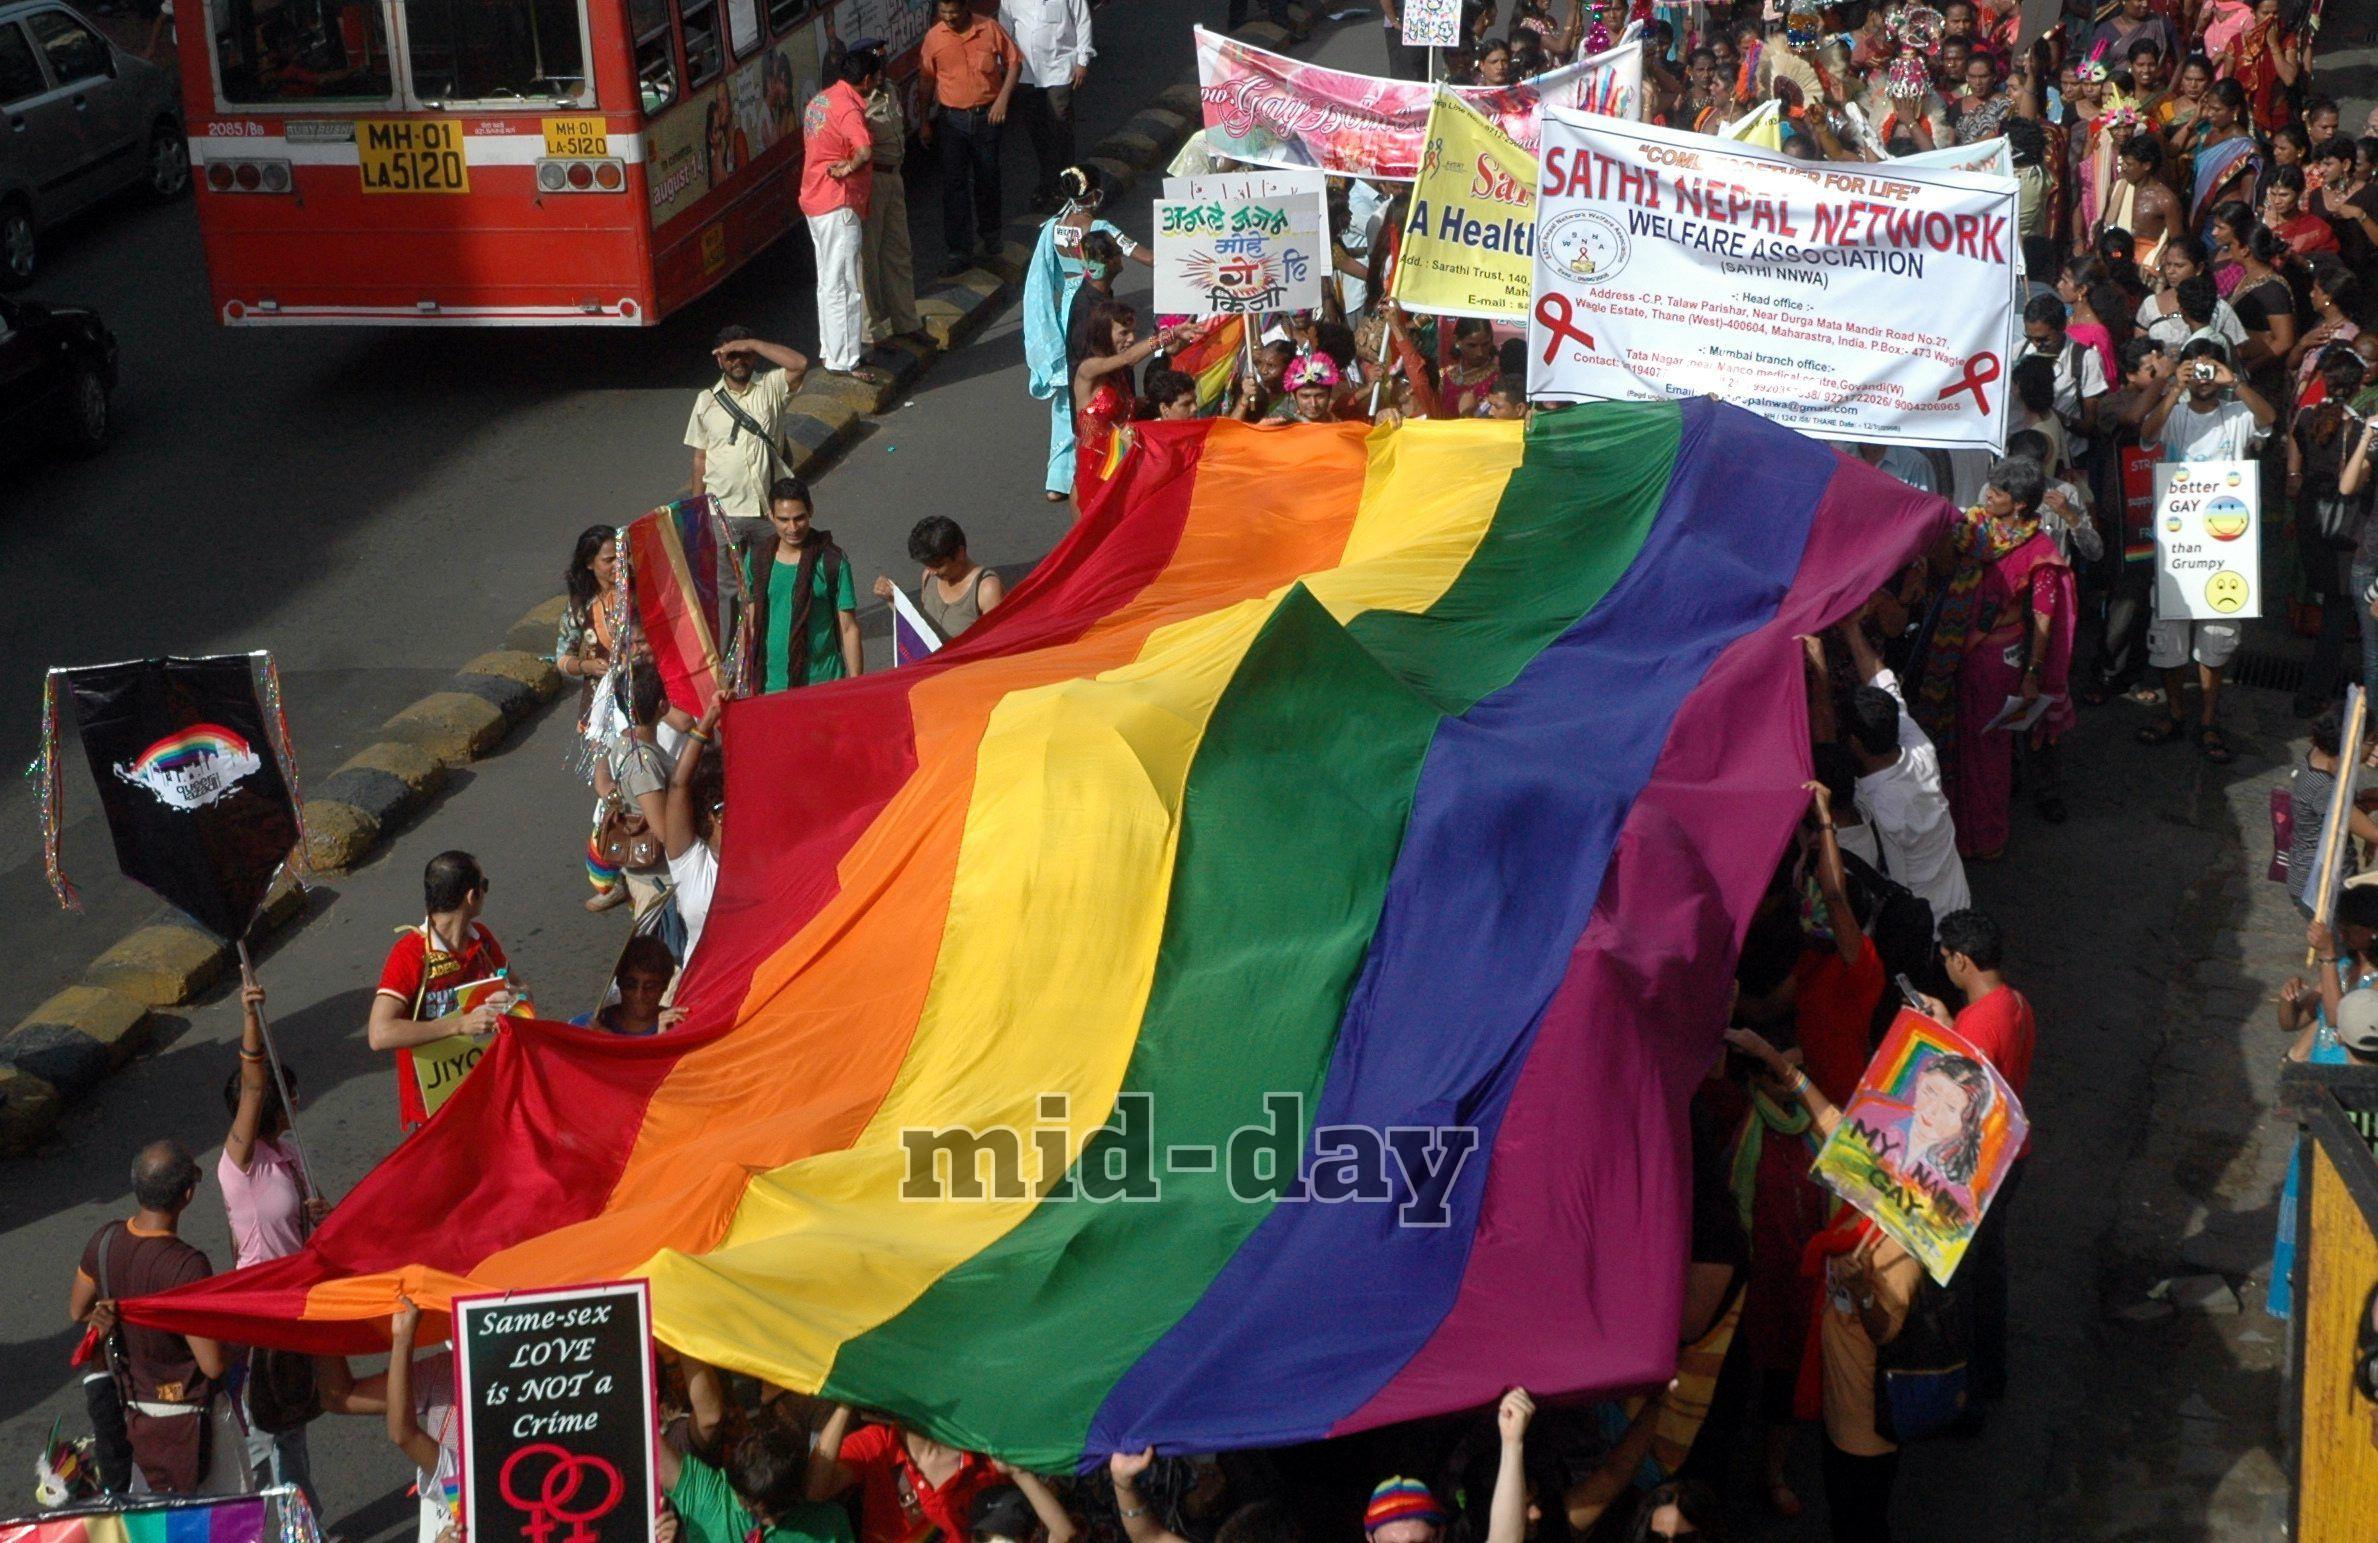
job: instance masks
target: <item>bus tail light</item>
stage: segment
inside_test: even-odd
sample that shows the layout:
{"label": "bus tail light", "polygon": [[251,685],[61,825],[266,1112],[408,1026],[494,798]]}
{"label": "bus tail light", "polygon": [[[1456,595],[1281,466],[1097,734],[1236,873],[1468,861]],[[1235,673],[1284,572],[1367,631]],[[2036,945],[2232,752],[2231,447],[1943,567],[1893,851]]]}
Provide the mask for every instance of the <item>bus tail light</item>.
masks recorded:
{"label": "bus tail light", "polygon": [[294,187],[291,163],[283,160],[237,160],[233,161],[208,161],[206,168],[206,182],[211,191],[226,193],[253,193],[286,194],[292,192]]}
{"label": "bus tail light", "polygon": [[543,193],[621,192],[626,184],[624,162],[617,159],[539,159],[536,164],[536,183]]}

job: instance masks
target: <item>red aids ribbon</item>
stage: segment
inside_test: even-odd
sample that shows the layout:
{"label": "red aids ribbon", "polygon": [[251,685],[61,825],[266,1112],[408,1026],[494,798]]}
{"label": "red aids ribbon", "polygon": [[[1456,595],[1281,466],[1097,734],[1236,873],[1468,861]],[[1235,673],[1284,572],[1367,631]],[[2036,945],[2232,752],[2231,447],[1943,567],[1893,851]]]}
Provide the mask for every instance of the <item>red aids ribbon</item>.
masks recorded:
{"label": "red aids ribbon", "polygon": [[1535,320],[1550,333],[1544,344],[1544,364],[1551,365],[1563,341],[1575,341],[1590,350],[1597,347],[1595,339],[1576,324],[1571,301],[1565,294],[1552,290],[1539,297],[1535,310]]}
{"label": "red aids ribbon", "polygon": [[1947,401],[1970,390],[1980,411],[1986,416],[1990,410],[1984,387],[1999,380],[2002,370],[2001,359],[1994,353],[1984,352],[1967,359],[1961,379],[1938,393],[1938,400]]}

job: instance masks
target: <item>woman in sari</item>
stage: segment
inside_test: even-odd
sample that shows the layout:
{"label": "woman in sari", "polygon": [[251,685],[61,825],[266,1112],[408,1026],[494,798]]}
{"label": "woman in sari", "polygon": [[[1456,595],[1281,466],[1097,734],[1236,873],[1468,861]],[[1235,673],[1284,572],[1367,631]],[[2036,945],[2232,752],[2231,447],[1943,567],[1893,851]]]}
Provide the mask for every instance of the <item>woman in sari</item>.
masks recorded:
{"label": "woman in sari", "polygon": [[2199,41],[2203,54],[2217,60],[2228,50],[2236,39],[2254,23],[2256,8],[2252,0],[2211,0],[2200,17],[2201,31]]}
{"label": "woman in sari", "polygon": [[2192,55],[2179,67],[2172,90],[2153,109],[2152,117],[2164,137],[2167,152],[2171,154],[2171,165],[2184,171],[2188,146],[2214,78],[2212,63],[2201,55]]}
{"label": "woman in sari", "polygon": [[1194,324],[1181,324],[1141,339],[1136,308],[1117,299],[1099,302],[1087,316],[1081,357],[1073,373],[1068,401],[1074,410],[1078,454],[1092,459],[1093,469],[1102,480],[1111,475],[1132,443],[1131,421],[1137,416],[1139,401],[1134,372],[1157,351],[1175,349],[1198,331]]}
{"label": "woman in sari", "polygon": [[[1990,861],[2001,855],[2008,839],[2016,733],[2037,751],[2046,753],[2074,722],[2068,679],[2078,602],[2073,573],[2039,522],[2046,477],[2036,462],[2008,457],[1991,468],[1980,504],[1947,536],[1944,554],[1950,577],[1937,611],[1915,712],[1938,746],[1960,853]],[[2045,695],[2052,705],[2023,731],[1990,726],[2012,705],[2025,714]]]}
{"label": "woman in sari", "polygon": [[2204,108],[2187,143],[2192,157],[2192,185],[2189,203],[2190,228],[2203,231],[2213,208],[2229,198],[2244,197],[2259,166],[2256,143],[2246,125],[2247,97],[2243,87],[2235,80],[2223,79],[2207,91]]}
{"label": "woman in sari", "polygon": [[2304,49],[2295,28],[2283,26],[2281,0],[2257,0],[2251,24],[2236,34],[2226,51],[2215,52],[2220,73],[2238,82],[2246,92],[2253,126],[2266,134],[2290,120],[2294,111],[2288,93],[2300,76]]}
{"label": "woman in sari", "polygon": [[1051,503],[1063,502],[1072,492],[1075,468],[1074,404],[1067,334],[1074,298],[1088,270],[1082,253],[1083,238],[1094,229],[1110,236],[1127,258],[1152,267],[1153,256],[1110,223],[1095,216],[1105,191],[1104,177],[1094,167],[1076,166],[1059,173],[1058,186],[1066,202],[1042,228],[1026,275],[1024,313],[1028,390],[1051,405],[1050,448],[1043,496]]}

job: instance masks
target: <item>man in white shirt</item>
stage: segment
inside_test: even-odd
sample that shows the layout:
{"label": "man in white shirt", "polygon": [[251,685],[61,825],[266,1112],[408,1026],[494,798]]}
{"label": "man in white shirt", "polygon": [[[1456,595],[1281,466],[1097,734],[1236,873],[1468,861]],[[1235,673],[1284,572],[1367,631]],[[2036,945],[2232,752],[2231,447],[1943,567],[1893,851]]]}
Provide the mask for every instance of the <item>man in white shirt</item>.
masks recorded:
{"label": "man in white shirt", "polygon": [[[2142,444],[2157,446],[2166,464],[2242,460],[2254,455],[2275,422],[2274,408],[2231,369],[2226,348],[2215,339],[2190,341],[2159,400],[2146,412],[2139,431]],[[2243,626],[2236,621],[2155,620],[2148,632],[2149,666],[2164,673],[2167,710],[2162,720],[2137,731],[2139,743],[2164,744],[2187,732],[2182,705],[2187,665],[2193,655],[2204,699],[2197,734],[2203,755],[2217,765],[2234,760],[2214,720],[2221,672],[2240,644]]]}
{"label": "man in white shirt", "polygon": [[1074,159],[1073,92],[1081,86],[1094,53],[1089,0],[1000,0],[1000,19],[1023,57],[1018,96],[1037,162],[1037,186],[1032,204],[1037,212],[1056,207],[1058,176]]}
{"label": "man in white shirt", "polygon": [[[2052,294],[2033,298],[2024,309],[2024,329],[2032,351],[2050,360],[2055,373],[2055,410],[2071,434],[2084,437],[2094,430],[2099,401],[2109,389],[2102,362],[2093,348],[2073,343],[2065,331],[2069,315],[2062,301]],[[2081,454],[2081,443],[2076,440],[2072,454]]]}
{"label": "man in white shirt", "polygon": [[1939,490],[1931,462],[1922,451],[1900,444],[1885,445],[1871,442],[1851,442],[1845,447],[1856,456],[1917,490],[1936,494]]}
{"label": "man in white shirt", "polygon": [[1858,676],[1866,683],[1851,695],[1846,741],[1861,766],[1856,786],[1856,804],[1873,830],[1881,856],[1878,868],[1930,904],[1935,921],[1970,905],[1970,890],[1957,848],[1955,824],[1942,786],[1937,750],[1906,708],[1899,684],[1865,639],[1861,625],[1854,621],[1842,629]]}

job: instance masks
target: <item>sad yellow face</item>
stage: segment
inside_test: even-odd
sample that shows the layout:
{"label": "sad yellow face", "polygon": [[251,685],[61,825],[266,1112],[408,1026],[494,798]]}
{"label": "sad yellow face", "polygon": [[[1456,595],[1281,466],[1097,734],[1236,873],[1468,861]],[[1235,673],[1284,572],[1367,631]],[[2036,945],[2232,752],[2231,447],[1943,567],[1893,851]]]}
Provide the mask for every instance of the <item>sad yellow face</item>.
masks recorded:
{"label": "sad yellow face", "polygon": [[2213,574],[2207,581],[2205,592],[2206,603],[2214,610],[2222,614],[2231,614],[2240,610],[2246,605],[2250,592],[2248,582],[2242,574],[2227,570]]}

